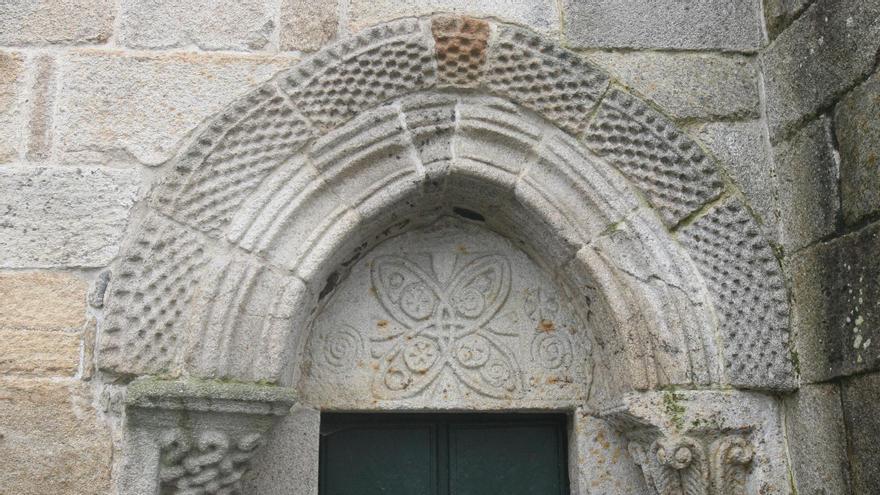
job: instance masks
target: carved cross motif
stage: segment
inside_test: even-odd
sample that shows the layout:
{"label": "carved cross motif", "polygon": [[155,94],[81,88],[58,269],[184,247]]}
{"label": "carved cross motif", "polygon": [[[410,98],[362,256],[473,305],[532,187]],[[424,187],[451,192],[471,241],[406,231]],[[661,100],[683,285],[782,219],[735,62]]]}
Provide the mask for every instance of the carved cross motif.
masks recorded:
{"label": "carved cross motif", "polygon": [[373,261],[371,271],[372,284],[384,309],[404,329],[386,338],[393,341],[392,348],[380,359],[380,367],[373,381],[373,393],[378,398],[395,399],[411,397],[425,390],[447,369],[472,390],[491,397],[508,398],[517,396],[522,392],[521,372],[514,356],[500,337],[510,335],[492,328],[489,323],[502,307],[509,296],[511,281],[510,262],[496,253],[476,258],[459,269],[446,281],[440,280],[411,261],[399,256],[380,256]]}

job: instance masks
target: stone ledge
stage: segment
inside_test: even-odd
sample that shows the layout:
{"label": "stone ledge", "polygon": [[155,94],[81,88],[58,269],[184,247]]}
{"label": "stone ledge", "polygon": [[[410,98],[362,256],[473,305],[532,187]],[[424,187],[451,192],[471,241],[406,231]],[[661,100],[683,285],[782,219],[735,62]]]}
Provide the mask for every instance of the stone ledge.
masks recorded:
{"label": "stone ledge", "polygon": [[291,388],[265,385],[211,381],[204,380],[170,381],[151,379],[137,380],[127,387],[126,406],[135,408],[225,412],[232,412],[244,414],[257,414],[286,415],[296,400],[296,391]]}

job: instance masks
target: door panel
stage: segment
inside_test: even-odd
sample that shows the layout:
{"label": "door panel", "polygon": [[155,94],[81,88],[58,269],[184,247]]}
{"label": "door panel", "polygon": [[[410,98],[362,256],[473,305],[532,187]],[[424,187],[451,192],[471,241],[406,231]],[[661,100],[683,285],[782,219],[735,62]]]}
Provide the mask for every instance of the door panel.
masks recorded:
{"label": "door panel", "polygon": [[432,415],[425,414],[391,415],[324,414],[322,420],[319,495],[568,495],[569,491],[567,473],[566,418],[560,415],[482,415],[460,414]]}

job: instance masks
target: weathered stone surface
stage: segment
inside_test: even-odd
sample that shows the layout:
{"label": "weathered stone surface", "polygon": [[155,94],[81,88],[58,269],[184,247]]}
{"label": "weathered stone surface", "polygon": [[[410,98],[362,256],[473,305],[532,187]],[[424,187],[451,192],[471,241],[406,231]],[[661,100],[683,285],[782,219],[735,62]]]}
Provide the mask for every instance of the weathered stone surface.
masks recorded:
{"label": "weathered stone surface", "polygon": [[759,388],[791,388],[795,383],[796,377],[789,350],[789,310],[788,299],[779,264],[759,227],[738,198],[731,198],[711,209],[708,213],[682,229],[680,236],[704,277],[714,300],[719,319],[725,372],[730,383],[734,385]]}
{"label": "weathered stone surface", "polygon": [[57,83],[55,76],[56,66],[54,58],[50,56],[40,56],[33,62],[34,70],[34,81],[31,93],[31,107],[28,128],[28,143],[26,155],[27,159],[33,161],[44,160],[50,156],[53,134],[52,110]]}
{"label": "weathered stone surface", "polygon": [[650,99],[675,119],[688,119],[709,120],[713,119],[759,117],[759,96],[755,66],[747,58],[733,55],[725,56],[702,54],[643,52],[592,52],[586,56],[607,70],[624,84]]}
{"label": "weathered stone surface", "polygon": [[254,463],[254,471],[250,473],[244,483],[246,493],[258,493],[262,495],[288,495],[291,487],[296,487],[296,495],[318,495],[319,465],[319,449],[314,447],[320,443],[320,412],[306,407],[294,406],[289,415],[281,419],[270,432],[272,439],[260,452]]}
{"label": "weathered stone surface", "polygon": [[765,136],[764,124],[760,121],[749,121],[745,122],[721,122],[706,124],[696,132],[696,136],[718,160],[732,178],[740,187],[748,202],[761,218],[769,238],[776,239],[779,214],[777,202],[778,190],[774,167],[769,144]]}
{"label": "weathered stone surface", "polygon": [[304,119],[271,84],[252,93],[238,102],[211,123],[185,151],[175,157],[171,169],[154,191],[151,203],[170,216],[190,225],[199,230],[216,235],[227,223],[240,202],[281,162],[287,159],[312,136],[313,132]]}
{"label": "weathered stone surface", "polygon": [[80,163],[136,160],[152,166],[161,163],[172,155],[180,141],[206,118],[266,80],[295,59],[285,56],[245,56],[174,54],[131,56],[115,52],[82,51],[71,55],[66,66],[58,103],[57,132],[63,160]]}
{"label": "weathered stone surface", "polygon": [[112,460],[112,451],[109,432],[104,424],[100,423],[91,405],[92,399],[88,389],[75,380],[53,381],[19,378],[5,378],[0,381],[0,457],[4,458],[5,466],[0,472],[0,484],[6,492],[24,495],[43,495],[49,493],[74,493],[86,495],[104,495],[110,491],[110,471]]}
{"label": "weathered stone surface", "polygon": [[280,50],[290,50],[313,51],[320,48],[336,35],[338,22],[337,15],[337,0],[283,0],[281,5]]}
{"label": "weathered stone surface", "polygon": [[815,0],[764,0],[764,12],[767,24],[768,33],[773,39],[784,29]]}
{"label": "weathered stone surface", "polygon": [[683,2],[672,0],[644,2],[634,2],[627,0],[597,0],[591,1],[565,0],[564,17],[565,36],[569,44],[576,48],[617,47],[640,48],[711,49],[743,51],[756,51],[762,44],[760,6],[756,0],[711,0],[696,2]]}
{"label": "weathered stone surface", "polygon": [[351,268],[352,272],[331,297],[311,328],[303,366],[303,396],[308,403],[323,409],[358,409],[363,407],[412,408],[489,409],[544,406],[580,403],[591,381],[591,329],[575,312],[572,301],[557,287],[550,276],[531,261],[508,240],[478,227],[447,217],[421,231],[407,233],[379,245]]}
{"label": "weathered stone surface", "polygon": [[573,435],[578,443],[576,463],[571,469],[576,469],[576,476],[570,475],[573,493],[584,494],[598,493],[609,494],[624,494],[647,493],[648,489],[644,484],[644,479],[637,465],[633,463],[627,448],[627,441],[607,423],[579,409],[574,412],[573,421]]}
{"label": "weathered stone surface", "polygon": [[14,160],[19,156],[23,139],[23,112],[26,101],[25,92],[25,72],[24,55],[12,52],[0,51],[0,163]]}
{"label": "weathered stone surface", "polygon": [[99,347],[101,352],[98,366],[119,372],[144,373],[162,371],[169,372],[176,363],[176,358],[186,340],[185,328],[190,315],[188,306],[198,288],[208,260],[205,247],[196,235],[157,215],[142,220],[140,227],[132,233],[122,260],[113,269],[113,276],[110,282]]}
{"label": "weathered stone surface", "polygon": [[33,45],[103,43],[111,36],[115,8],[113,0],[6,0],[0,6],[0,45],[16,46]]}
{"label": "weathered stone surface", "polygon": [[787,442],[792,461],[792,470],[798,494],[830,495],[847,493],[848,462],[846,455],[846,438],[838,384],[822,385],[802,385],[798,391],[785,399],[784,408]]}
{"label": "weathered stone surface", "polygon": [[819,381],[867,370],[877,369],[880,362],[880,286],[877,281],[880,276],[880,260],[877,255],[880,250],[880,224],[875,224],[827,243],[818,244],[796,255],[793,260],[791,269],[795,312],[794,325],[797,335],[797,347],[803,375],[806,380]]}
{"label": "weathered stone surface", "polygon": [[118,43],[127,47],[152,49],[193,46],[207,50],[254,50],[265,49],[270,45],[272,33],[275,29],[275,2],[268,0],[212,0],[208,6],[198,1],[124,0],[119,2],[120,8],[118,24]]}
{"label": "weathered stone surface", "polygon": [[438,62],[438,84],[462,87],[474,86],[478,84],[483,71],[483,66],[486,60],[486,52],[490,30],[490,24],[483,20],[460,16],[438,16],[432,19],[432,31],[435,41],[436,54]]}
{"label": "weathered stone surface", "polygon": [[0,329],[10,330],[14,329],[25,330],[79,330],[85,322],[85,303],[86,283],[72,274],[45,272],[0,272]]}
{"label": "weathered stone surface", "polygon": [[837,178],[837,166],[832,148],[829,124],[828,119],[822,118],[812,123],[797,133],[788,141],[783,142],[774,147],[775,167],[778,179],[781,241],[787,251],[794,252],[835,231],[839,206]]}
{"label": "weathered stone surface", "polygon": [[85,267],[105,266],[115,255],[128,219],[129,211],[138,195],[139,175],[137,171],[78,167],[74,168],[7,166],[0,168],[0,207],[1,217],[0,232],[0,268],[80,266]]}
{"label": "weathered stone surface", "polygon": [[688,136],[679,130],[667,119],[640,100],[620,90],[614,89],[603,101],[594,120],[584,135],[587,146],[604,157],[638,187],[657,210],[668,226],[673,226],[718,195],[722,188],[721,177],[713,160],[705,155],[697,144]]}
{"label": "weathered stone surface", "polygon": [[869,76],[876,63],[876,55],[880,46],[880,2],[860,0],[819,0],[776,39],[762,55],[763,70],[765,83],[768,124],[774,141],[783,138],[810,116],[834,103],[835,99],[861,79]]}
{"label": "weathered stone surface", "polygon": [[[297,109],[322,131],[332,129],[363,111],[376,106],[385,101],[404,94],[432,87],[436,81],[436,62],[432,37],[416,19],[405,19],[370,28],[344,39],[317,53],[284,75],[279,84],[297,105]],[[345,98],[340,97],[339,88],[344,88]]]}
{"label": "weathered stone surface", "polygon": [[490,0],[352,0],[350,10],[350,27],[355,31],[376,23],[407,16],[416,16],[433,13],[445,12],[482,17],[492,17],[527,26],[542,33],[550,33],[559,30],[559,15],[556,2],[551,0],[512,0],[501,2]]}
{"label": "weathered stone surface", "polygon": [[880,210],[880,117],[880,73],[877,73],[865,83],[857,88],[840,102],[836,109],[834,123],[841,161],[840,166],[840,181],[842,208],[844,219],[847,223],[855,223],[865,216]]}
{"label": "weathered stone surface", "polygon": [[80,333],[74,333],[22,330],[6,330],[0,329],[0,373],[57,376],[74,376],[78,369],[80,354]]}
{"label": "weathered stone surface", "polygon": [[495,93],[511,99],[544,115],[559,126],[577,134],[582,131],[592,110],[608,86],[608,76],[597,67],[572,52],[565,50],[530,31],[510,26],[502,26],[491,44],[483,79],[485,86]]}
{"label": "weathered stone surface", "polygon": [[877,440],[880,436],[880,403],[877,399],[880,394],[880,374],[876,373],[857,377],[844,381],[842,387],[842,399],[849,443],[849,457],[851,469],[851,488],[853,494],[869,494],[875,492],[880,483],[880,465],[877,461],[880,456],[880,444]]}

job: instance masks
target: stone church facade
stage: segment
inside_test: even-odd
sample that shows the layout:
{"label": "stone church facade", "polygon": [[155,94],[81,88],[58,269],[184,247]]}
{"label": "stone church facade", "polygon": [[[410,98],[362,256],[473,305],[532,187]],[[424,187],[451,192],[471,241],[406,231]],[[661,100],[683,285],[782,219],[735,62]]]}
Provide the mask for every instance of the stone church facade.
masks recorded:
{"label": "stone church facade", "polygon": [[0,460],[0,494],[156,494],[223,493],[318,495],[322,418],[333,413],[557,414],[565,418],[565,479],[572,494],[873,494],[880,484],[880,210],[880,0],[509,1],[263,0],[228,1],[12,0],[0,4]]}

